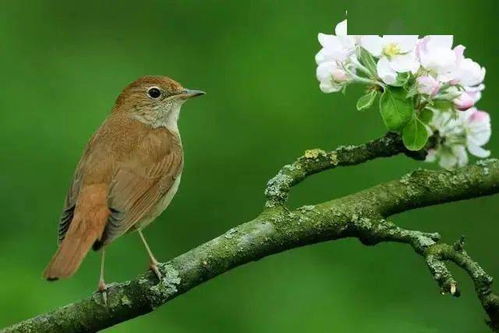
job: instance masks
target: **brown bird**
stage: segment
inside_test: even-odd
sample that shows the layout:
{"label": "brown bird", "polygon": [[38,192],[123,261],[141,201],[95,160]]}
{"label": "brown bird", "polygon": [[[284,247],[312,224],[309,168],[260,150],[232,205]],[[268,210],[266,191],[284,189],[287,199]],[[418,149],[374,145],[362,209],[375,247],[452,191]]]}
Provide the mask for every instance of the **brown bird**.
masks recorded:
{"label": "brown bird", "polygon": [[65,201],[65,206],[59,223],[58,248],[43,274],[46,279],[51,280],[70,277],[75,272],[90,249],[102,250],[99,290],[104,291],[106,287],[104,280],[104,263],[105,247],[121,235],[131,231],[138,231],[150,258],[150,267],[161,280],[161,276],[157,267],[158,263],[151,251],[141,231],[167,208],[178,188],[183,166],[183,151],[177,123],[181,106],[187,99],[205,94],[203,91],[186,89],[170,78],[161,76],[145,76],[128,85],[118,97],[111,113],[90,140],[78,164]]}

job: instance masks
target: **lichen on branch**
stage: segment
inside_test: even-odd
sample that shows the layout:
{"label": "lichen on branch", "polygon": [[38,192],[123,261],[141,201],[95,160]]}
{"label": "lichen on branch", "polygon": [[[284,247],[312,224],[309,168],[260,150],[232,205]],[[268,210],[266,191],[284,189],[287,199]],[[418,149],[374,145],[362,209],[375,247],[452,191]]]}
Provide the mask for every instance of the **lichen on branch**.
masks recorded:
{"label": "lichen on branch", "polygon": [[319,149],[308,150],[299,158],[296,161],[281,168],[277,175],[268,182],[265,192],[266,200],[265,207],[273,207],[284,204],[288,198],[288,194],[292,187],[302,181],[307,177],[316,173],[342,166],[350,166],[360,164],[376,158],[389,157],[402,153],[412,158],[420,160],[425,159],[426,151],[413,152],[406,149],[403,144],[400,136],[394,133],[389,133],[382,137],[360,145],[355,145],[341,146],[334,150],[329,152]]}
{"label": "lichen on branch", "polygon": [[383,157],[406,152],[399,147],[400,141],[393,134],[360,146],[340,148],[332,152],[310,151],[293,164],[294,168],[283,168],[277,178],[270,182],[267,191],[267,207],[255,219],[232,228],[225,233],[159,266],[163,279],[158,283],[154,274],[147,272],[130,281],[110,285],[108,291],[108,303],[104,304],[100,293],[95,293],[84,299],[5,328],[0,332],[51,332],[94,332],[147,313],[208,280],[234,268],[270,255],[301,246],[340,238],[355,237],[368,246],[383,242],[395,242],[410,244],[417,253],[424,257],[430,272],[442,291],[457,296],[459,292],[458,284],[446,266],[446,262],[452,262],[466,271],[475,284],[476,293],[489,318],[489,324],[492,329],[499,329],[499,300],[492,290],[492,279],[479,264],[465,252],[463,242],[452,245],[440,243],[438,234],[400,228],[388,220],[394,214],[422,207],[499,193],[499,160],[488,160],[454,171],[439,171],[417,170],[399,179],[330,201],[289,210],[283,204],[291,187],[304,179],[309,175],[341,165],[353,165],[378,157]]}

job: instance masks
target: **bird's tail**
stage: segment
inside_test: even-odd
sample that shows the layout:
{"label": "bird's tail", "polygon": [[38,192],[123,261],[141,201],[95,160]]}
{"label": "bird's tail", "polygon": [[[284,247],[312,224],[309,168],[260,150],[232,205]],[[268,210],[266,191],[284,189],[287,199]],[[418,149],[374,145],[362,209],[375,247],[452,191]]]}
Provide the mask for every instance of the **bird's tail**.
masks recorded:
{"label": "bird's tail", "polygon": [[86,219],[84,220],[78,217],[79,213],[75,215],[64,238],[56,252],[43,273],[43,277],[50,281],[56,280],[60,278],[67,278],[71,276],[76,272],[84,258],[96,240],[101,237],[108,213],[107,209],[104,210],[94,211],[90,220]]}

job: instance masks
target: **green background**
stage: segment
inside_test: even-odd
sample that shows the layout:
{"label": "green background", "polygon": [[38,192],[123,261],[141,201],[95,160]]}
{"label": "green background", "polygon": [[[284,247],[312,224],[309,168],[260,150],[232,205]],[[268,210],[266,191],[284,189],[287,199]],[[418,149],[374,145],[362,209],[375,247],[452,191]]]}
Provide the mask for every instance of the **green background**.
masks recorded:
{"label": "green background", "polygon": [[[264,186],[280,167],[311,147],[330,149],[338,145],[360,143],[383,134],[383,124],[376,110],[358,113],[353,108],[363,89],[350,87],[346,95],[321,93],[316,82],[314,56],[318,49],[317,32],[331,32],[348,8],[350,34],[419,34],[440,33],[454,34],[456,42],[467,46],[466,54],[487,67],[486,90],[478,107],[490,111],[494,128],[499,128],[497,89],[499,85],[497,17],[498,1],[253,1],[79,1],[1,0],[0,9],[0,327],[82,298],[94,290],[97,284],[99,255],[90,253],[75,277],[51,284],[41,279],[41,272],[55,250],[57,222],[71,175],[87,140],[108,113],[123,86],[144,74],[166,74],[188,87],[206,90],[209,94],[185,105],[180,121],[186,160],[181,187],[170,208],[145,233],[157,257],[164,261],[198,245],[255,216],[262,208]],[[464,293],[460,299],[441,296],[423,261],[405,245],[385,244],[367,248],[355,240],[340,240],[293,250],[243,266],[200,286],[150,314],[113,327],[106,332],[372,332],[485,332],[484,316],[468,278],[459,271],[455,272]],[[498,237],[499,195],[414,211],[395,217],[394,221],[406,227],[439,232],[450,242],[464,234],[468,239],[467,248],[494,277],[499,278]],[[396,178],[417,167],[436,167],[397,157],[313,176],[294,190],[289,203],[294,207],[327,200]],[[147,256],[136,234],[130,234],[113,243],[107,252],[107,281],[129,280],[146,268]],[[499,136],[493,136],[488,146],[498,156]]]}

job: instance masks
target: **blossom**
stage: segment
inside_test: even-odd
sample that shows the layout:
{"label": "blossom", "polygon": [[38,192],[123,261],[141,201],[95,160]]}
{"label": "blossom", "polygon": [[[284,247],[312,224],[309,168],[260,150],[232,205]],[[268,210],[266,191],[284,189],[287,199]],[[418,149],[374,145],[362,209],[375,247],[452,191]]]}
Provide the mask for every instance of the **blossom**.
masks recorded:
{"label": "blossom", "polygon": [[[423,149],[431,136],[437,141],[427,154],[427,161],[436,161],[444,168],[451,168],[463,166],[468,163],[468,153],[483,159],[491,153],[483,148],[491,136],[490,116],[485,111],[480,111],[475,107],[484,89],[485,68],[464,55],[465,47],[461,45],[453,46],[453,35],[431,35],[420,38],[414,35],[373,35],[353,36],[347,34],[347,19],[336,25],[334,34],[319,33],[318,37],[321,47],[315,58],[317,65],[316,74],[322,92],[327,93],[343,91],[348,84],[357,83],[367,85],[366,94],[360,97],[356,104],[358,110],[367,110],[379,96],[380,114],[387,129],[399,132],[407,149],[412,150]],[[431,111],[433,115],[432,119],[428,120],[426,111]]]}
{"label": "blossom", "polygon": [[427,36],[418,41],[416,49],[416,54],[420,61],[422,67],[435,75],[439,81],[446,82],[450,81],[453,78],[452,73],[456,70],[457,62],[459,58],[459,54],[464,50],[460,47],[458,47],[454,50],[452,49],[453,39],[453,35],[434,35],[430,36]]}
{"label": "blossom", "polygon": [[325,93],[330,93],[340,91],[351,79],[351,75],[355,70],[346,71],[346,67],[351,63],[349,61],[355,50],[356,44],[355,37],[347,35],[347,19],[335,25],[335,35],[331,35],[319,33],[318,38],[322,48],[317,54],[315,58],[317,65],[316,76],[320,83],[320,89]]}
{"label": "blossom", "polygon": [[473,155],[482,158],[488,157],[491,152],[482,148],[489,140],[491,135],[490,116],[486,112],[477,110],[476,108],[471,108],[466,111],[460,112],[456,118],[450,111],[437,111],[434,115],[430,125],[438,134],[440,141],[435,148],[430,150],[425,161],[432,162],[438,160],[440,166],[444,168],[449,169],[466,165],[468,161],[467,151]]}
{"label": "blossom", "polygon": [[491,136],[491,128],[490,117],[487,112],[478,110],[476,108],[472,108],[462,114],[465,125],[466,139],[466,145],[469,152],[475,156],[482,158],[486,158],[490,155],[490,151],[483,149],[481,146],[485,145],[489,140]]}
{"label": "blossom", "polygon": [[344,20],[335,26],[335,35],[331,35],[322,33],[318,33],[318,40],[322,47],[322,48],[317,54],[315,59],[318,65],[323,62],[332,61],[344,62],[351,56],[355,49],[356,43],[355,37],[347,35],[347,20]]}
{"label": "blossom", "polygon": [[423,75],[425,76],[421,76],[416,79],[417,87],[417,91],[422,94],[428,95],[433,97],[434,96],[438,93],[441,87],[441,83],[432,76],[430,75]]}
{"label": "blossom", "polygon": [[426,158],[426,162],[434,162],[438,161],[441,167],[447,169],[451,169],[457,166],[461,167],[464,166],[468,163],[468,157],[464,145],[453,145],[451,146],[442,146],[438,149],[431,149],[429,150]]}
{"label": "blossom", "polygon": [[457,65],[452,75],[453,77],[452,83],[459,84],[465,86],[475,86],[481,84],[485,76],[486,70],[477,63],[471,59],[465,58],[460,61]]}
{"label": "blossom", "polygon": [[339,91],[350,79],[349,75],[340,67],[338,66],[337,62],[331,61],[327,62],[323,62],[317,67],[316,76],[320,83],[320,89],[325,93],[330,93]]}
{"label": "blossom", "polygon": [[415,51],[416,44],[418,40],[418,36],[414,35],[389,35],[381,37],[374,35],[362,36],[360,39],[360,45],[375,57],[379,58],[377,65],[377,72],[379,77],[387,84],[395,84],[397,77],[397,73],[410,72],[414,73],[419,69],[420,65],[416,58]]}
{"label": "blossom", "polygon": [[452,49],[453,40],[453,36],[449,35],[433,35],[427,36],[420,40],[416,48],[416,53],[421,63],[422,67],[436,75],[438,80],[464,86],[474,86],[479,85],[483,81],[485,74],[485,69],[471,59],[464,57],[465,46],[459,45]]}

